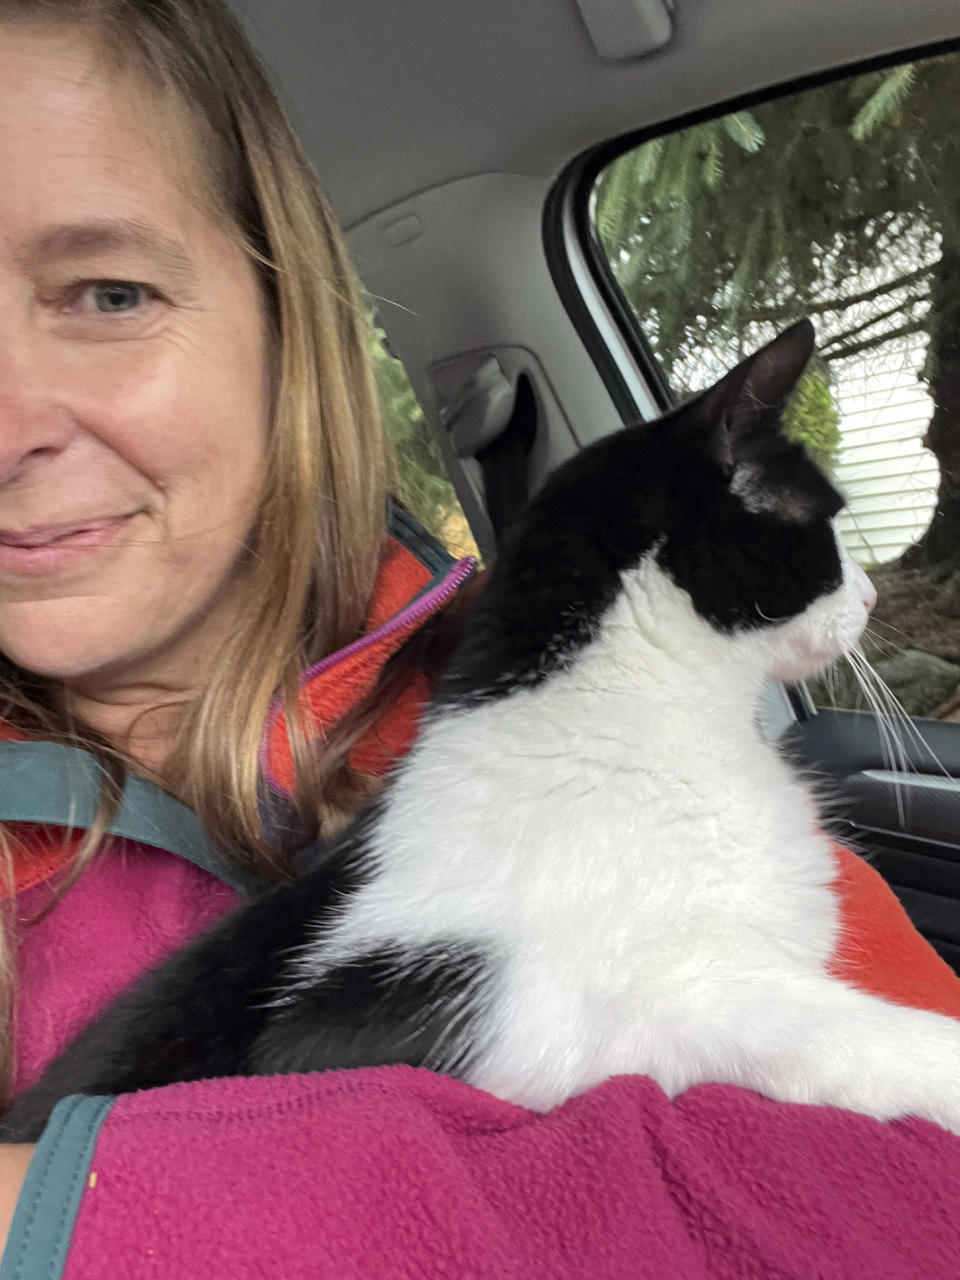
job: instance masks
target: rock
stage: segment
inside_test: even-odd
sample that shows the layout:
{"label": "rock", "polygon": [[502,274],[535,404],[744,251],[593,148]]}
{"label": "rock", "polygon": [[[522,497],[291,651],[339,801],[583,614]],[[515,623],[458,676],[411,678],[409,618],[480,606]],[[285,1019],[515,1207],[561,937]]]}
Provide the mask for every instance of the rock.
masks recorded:
{"label": "rock", "polygon": [[[874,669],[912,716],[929,716],[956,693],[960,682],[960,666],[931,654],[912,649],[906,649],[890,657],[872,662]],[[820,680],[809,685],[816,705],[863,710],[871,710],[849,665],[845,662],[838,665],[831,682]]]}
{"label": "rock", "polygon": [[935,597],[936,607],[939,613],[954,619],[960,618],[960,572],[954,572],[945,582]]}
{"label": "rock", "polygon": [[908,713],[913,716],[929,715],[951,697],[960,682],[960,666],[933,655],[912,649],[905,649],[893,657],[874,663],[877,672],[896,695]]}
{"label": "rock", "polygon": [[866,702],[862,695],[859,683],[853,671],[847,662],[841,660],[835,666],[829,677],[807,682],[807,687],[815,705],[820,707],[862,710],[866,709]]}

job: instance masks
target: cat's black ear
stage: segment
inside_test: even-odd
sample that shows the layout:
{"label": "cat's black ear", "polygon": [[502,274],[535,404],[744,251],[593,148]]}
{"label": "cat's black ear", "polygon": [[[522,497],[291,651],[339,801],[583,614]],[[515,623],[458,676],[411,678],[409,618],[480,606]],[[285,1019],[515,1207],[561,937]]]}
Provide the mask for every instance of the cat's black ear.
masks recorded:
{"label": "cat's black ear", "polygon": [[726,478],[730,492],[749,512],[770,514],[788,522],[803,522],[835,515],[844,502],[833,486],[799,446],[790,443],[780,428],[783,411],[814,350],[814,328],[807,319],[791,327],[740,364],[701,398],[696,408],[699,448],[705,443],[708,455]]}
{"label": "cat's black ear", "polygon": [[701,398],[701,421],[707,430],[710,453],[726,475],[732,476],[746,453],[755,461],[758,431],[775,433],[786,402],[803,373],[813,352],[815,340],[814,327],[807,318],[792,326],[738,365]]}

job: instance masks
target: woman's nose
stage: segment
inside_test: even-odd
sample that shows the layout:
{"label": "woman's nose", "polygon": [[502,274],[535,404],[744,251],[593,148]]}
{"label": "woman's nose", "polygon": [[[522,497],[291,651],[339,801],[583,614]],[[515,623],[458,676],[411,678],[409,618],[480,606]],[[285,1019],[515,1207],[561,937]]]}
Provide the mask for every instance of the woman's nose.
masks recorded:
{"label": "woman's nose", "polygon": [[0,334],[0,486],[15,481],[45,456],[55,455],[65,448],[75,430],[71,415],[53,392],[52,371],[44,371],[31,356],[26,343],[5,340]]}

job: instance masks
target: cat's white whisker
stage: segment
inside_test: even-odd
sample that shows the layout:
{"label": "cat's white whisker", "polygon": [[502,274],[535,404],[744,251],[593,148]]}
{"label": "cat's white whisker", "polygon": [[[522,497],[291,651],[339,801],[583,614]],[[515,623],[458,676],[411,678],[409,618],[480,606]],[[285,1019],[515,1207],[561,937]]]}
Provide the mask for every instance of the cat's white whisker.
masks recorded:
{"label": "cat's white whisker", "polygon": [[[951,777],[949,771],[936,754],[909,714],[894,693],[865,657],[861,654],[863,660],[870,669],[871,673],[886,701],[892,721],[900,725],[905,735],[920,753],[926,755],[940,773],[947,777]],[[931,772],[925,761],[924,772]]]}
{"label": "cat's white whisker", "polygon": [[[852,647],[845,655],[863,693],[875,716],[882,749],[892,771],[900,776],[919,771],[919,766],[912,760],[910,747],[923,761],[924,771],[929,771],[929,761],[946,777],[951,776],[900,701],[879,674],[859,647]],[[905,789],[896,777],[894,783],[900,826],[906,825]]]}
{"label": "cat's white whisker", "polygon": [[874,714],[881,743],[881,751],[894,777],[894,789],[900,826],[905,825],[906,818],[903,787],[897,775],[908,772],[909,764],[905,747],[895,724],[884,707],[877,683],[879,679],[859,648],[851,647],[846,656],[870,708]]}
{"label": "cat's white whisker", "polygon": [[909,638],[906,632],[885,620],[874,617],[872,617],[868,630],[875,634],[875,627],[883,627],[909,640]]}
{"label": "cat's white whisker", "polygon": [[787,621],[787,617],[772,617],[767,615],[761,608],[759,603],[755,602],[754,607],[756,614],[763,620],[774,624]]}

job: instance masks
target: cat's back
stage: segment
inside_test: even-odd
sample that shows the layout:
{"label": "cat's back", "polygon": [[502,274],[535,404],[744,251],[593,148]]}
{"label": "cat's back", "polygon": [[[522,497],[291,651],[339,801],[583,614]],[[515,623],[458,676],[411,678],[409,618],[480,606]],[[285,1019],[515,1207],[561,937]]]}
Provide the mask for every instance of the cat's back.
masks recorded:
{"label": "cat's back", "polygon": [[672,715],[668,707],[603,689],[583,688],[572,671],[528,689],[467,706],[442,708],[429,719],[407,769],[397,778],[371,839],[377,875],[358,897],[354,922],[362,931],[429,939],[452,936],[489,941],[505,954],[551,946],[554,938],[586,960],[634,962],[637,947],[662,950],[708,924],[730,936],[770,924],[793,935],[834,874],[828,842],[816,832],[809,800],[789,771],[764,745],[685,731],[689,717]]}

